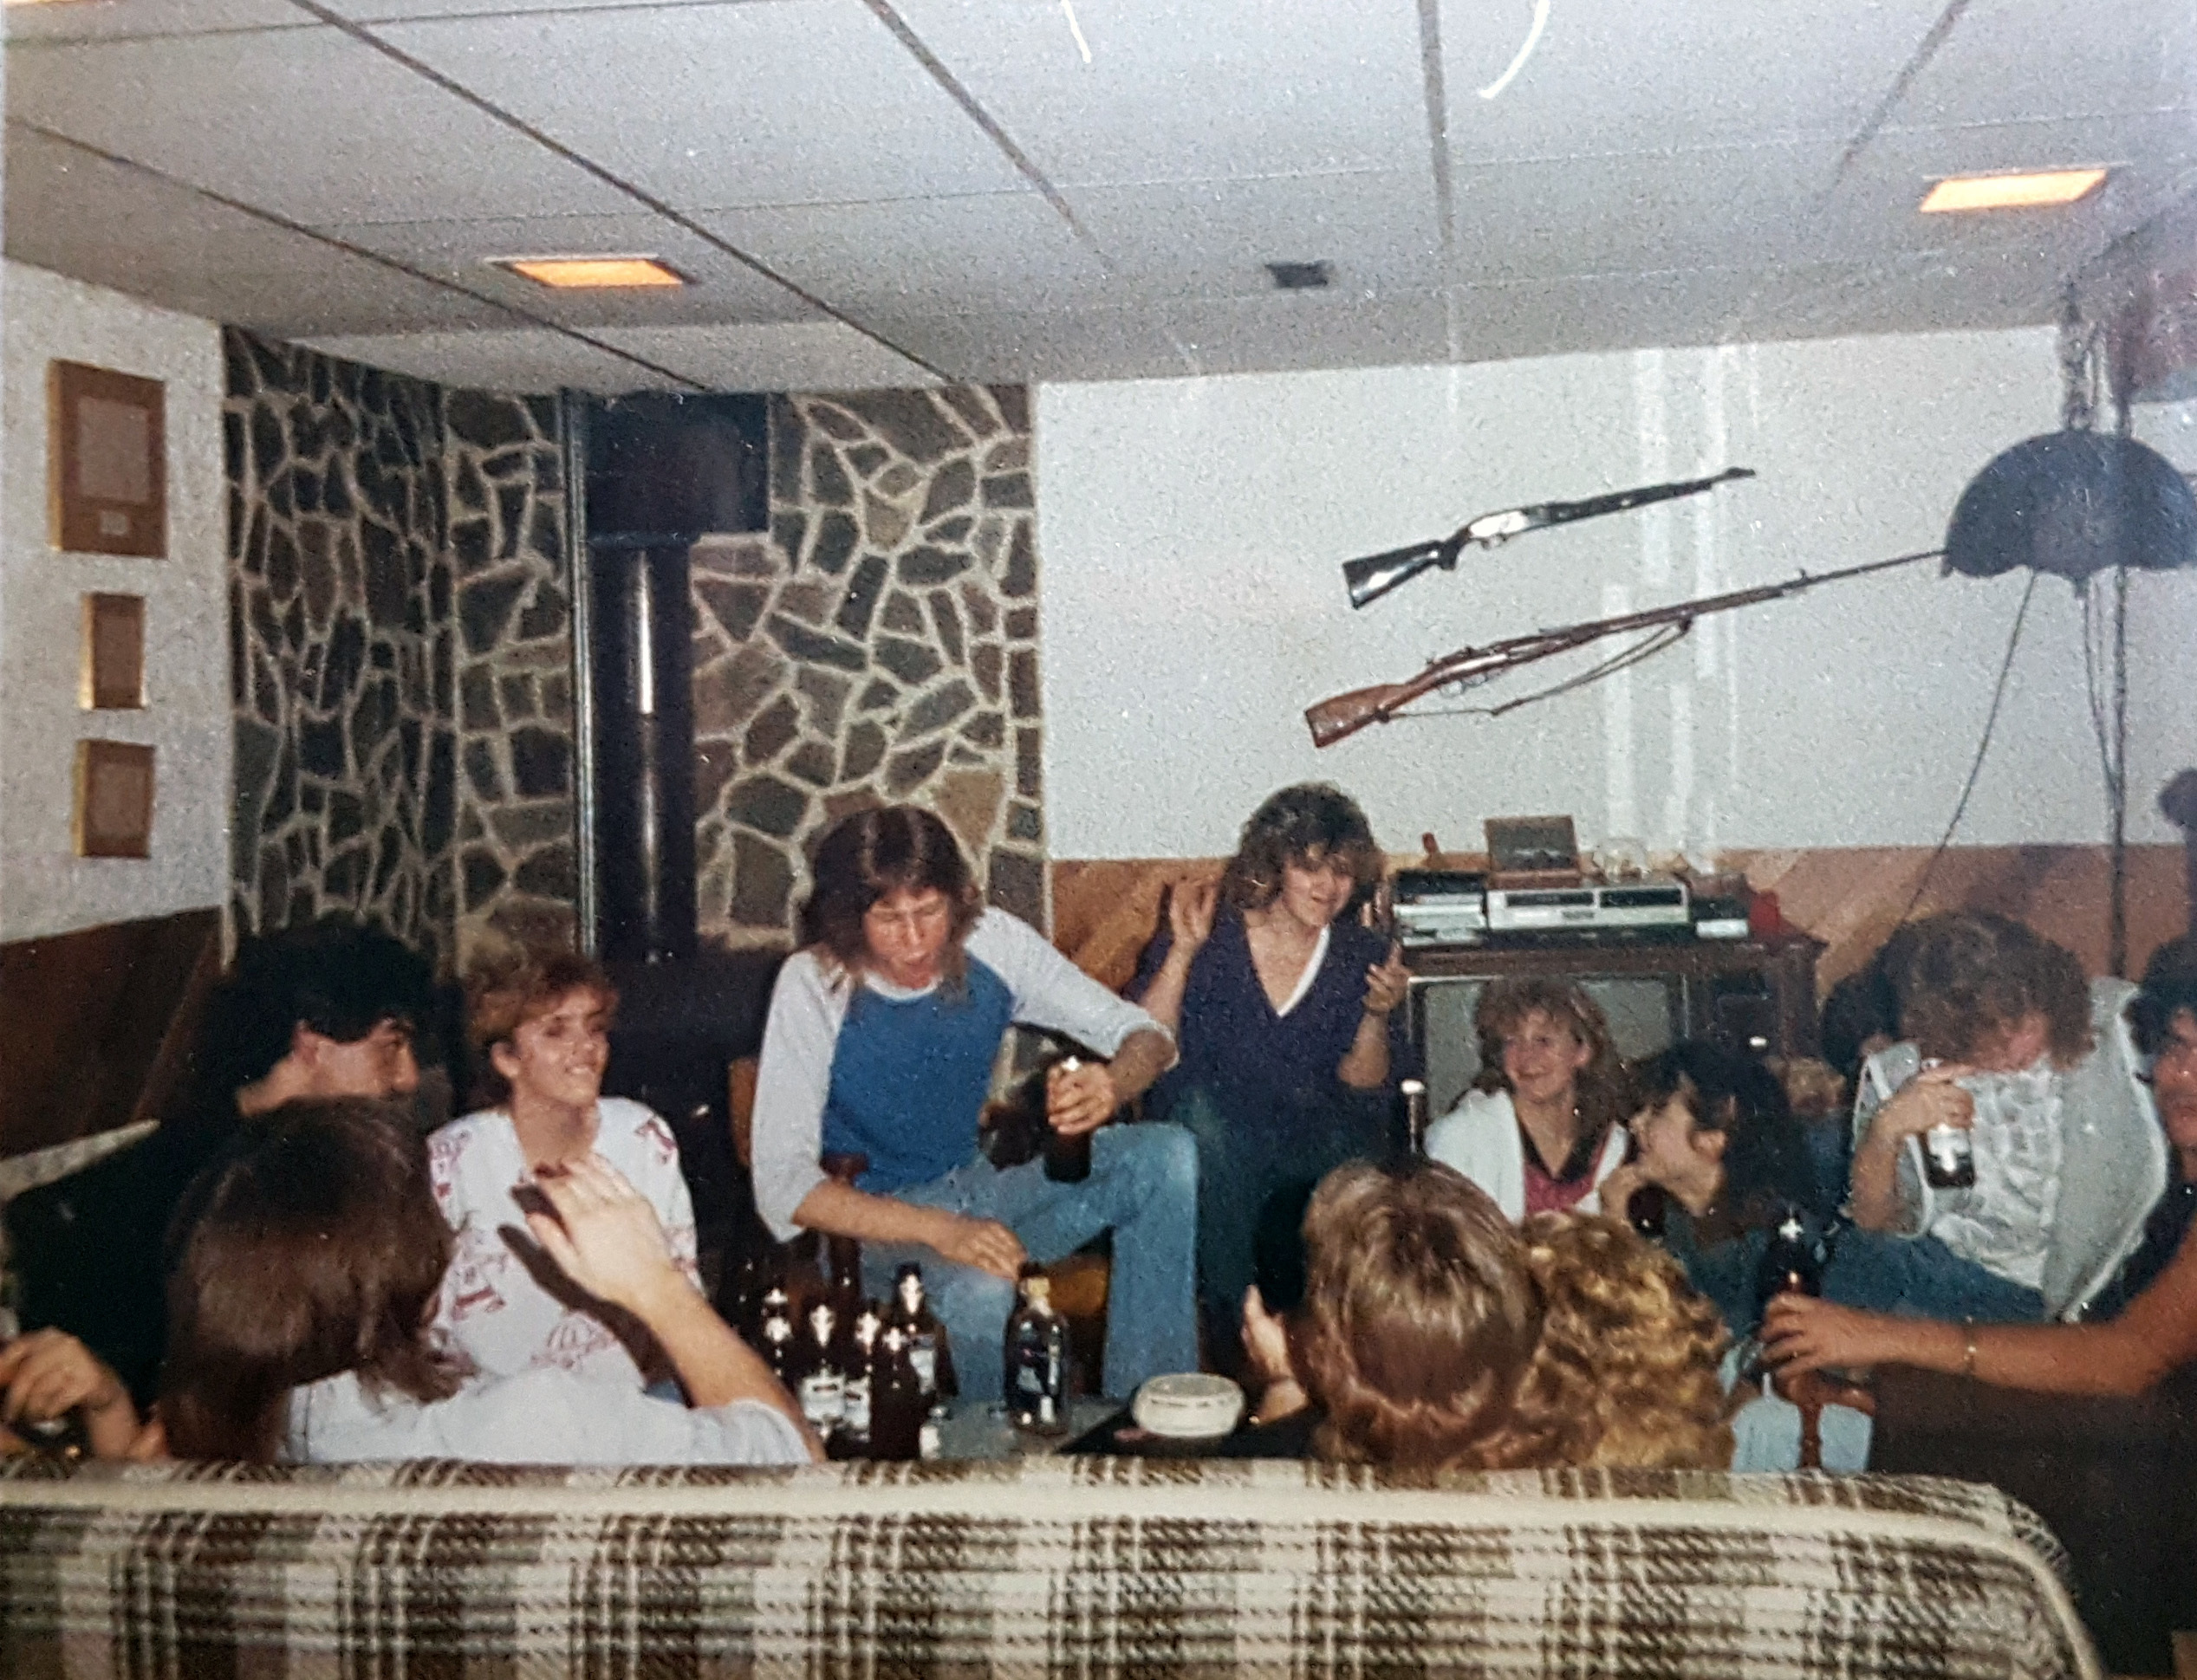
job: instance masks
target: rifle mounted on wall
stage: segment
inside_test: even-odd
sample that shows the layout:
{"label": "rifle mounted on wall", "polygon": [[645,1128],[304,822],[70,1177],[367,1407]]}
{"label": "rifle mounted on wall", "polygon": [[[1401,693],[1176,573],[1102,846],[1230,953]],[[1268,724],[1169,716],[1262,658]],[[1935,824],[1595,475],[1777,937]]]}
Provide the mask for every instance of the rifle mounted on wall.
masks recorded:
{"label": "rifle mounted on wall", "polygon": [[1328,747],[1375,723],[1385,723],[1415,701],[1452,683],[1485,679],[1609,637],[1675,626],[1682,635],[1699,617],[1798,594],[1818,586],[1940,556],[1942,550],[1930,550],[1816,574],[1803,573],[1781,581],[1622,615],[1528,633],[1478,647],[1469,647],[1431,661],[1420,673],[1401,683],[1372,686],[1331,697],[1308,708],[1304,714],[1316,748]]}
{"label": "rifle mounted on wall", "polygon": [[1352,606],[1360,609],[1428,569],[1454,570],[1463,548],[1470,543],[1489,550],[1523,533],[1697,494],[1731,480],[1755,477],[1752,469],[1732,468],[1709,477],[1641,487],[1576,501],[1531,504],[1481,516],[1446,537],[1343,562],[1342,568]]}

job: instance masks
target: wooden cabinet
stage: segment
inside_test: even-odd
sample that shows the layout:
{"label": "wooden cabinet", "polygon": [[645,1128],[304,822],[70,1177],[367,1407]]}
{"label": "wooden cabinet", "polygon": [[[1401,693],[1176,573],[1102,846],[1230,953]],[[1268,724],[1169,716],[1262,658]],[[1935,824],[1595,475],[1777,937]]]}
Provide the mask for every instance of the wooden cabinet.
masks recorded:
{"label": "wooden cabinet", "polygon": [[1467,1088],[1480,1067],[1472,1016],[1480,992],[1493,980],[1522,976],[1550,976],[1581,983],[1608,1015],[1618,1051],[1628,1058],[1651,1054],[1679,1040],[1706,1036],[1735,1049],[1768,1055],[1814,1055],[1818,1050],[1815,966],[1823,945],[1803,935],[1772,942],[1683,940],[1554,944],[1425,945],[1407,950],[1405,960],[1414,973],[1410,1009],[1413,1034],[1425,1066],[1433,1112],[1444,1112]]}

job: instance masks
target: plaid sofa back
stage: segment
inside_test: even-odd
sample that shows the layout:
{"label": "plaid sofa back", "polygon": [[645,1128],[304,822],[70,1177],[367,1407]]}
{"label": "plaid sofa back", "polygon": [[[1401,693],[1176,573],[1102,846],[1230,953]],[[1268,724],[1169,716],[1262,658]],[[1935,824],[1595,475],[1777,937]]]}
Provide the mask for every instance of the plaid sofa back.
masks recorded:
{"label": "plaid sofa back", "polygon": [[218,1674],[265,1677],[760,1676],[820,1680],[930,1675],[967,1677],[1461,1676],[2092,1676],[2097,1665],[2064,1588],[2058,1546],[2028,1512],[1988,1488],[1926,1478],[1732,1477],[1673,1472],[1581,1472],[1428,1477],[1295,1463],[1056,1458],[997,1464],[823,1466],[796,1471],[513,1469],[442,1463],[269,1470],[233,1466],[88,1467],[71,1474],[20,1462],[0,1474],[0,1672],[14,1677]]}

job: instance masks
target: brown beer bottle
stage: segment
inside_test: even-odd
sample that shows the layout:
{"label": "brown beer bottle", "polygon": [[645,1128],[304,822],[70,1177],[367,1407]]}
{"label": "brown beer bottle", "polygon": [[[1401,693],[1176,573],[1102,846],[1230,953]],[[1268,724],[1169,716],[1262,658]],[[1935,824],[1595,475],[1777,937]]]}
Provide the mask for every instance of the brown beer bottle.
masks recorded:
{"label": "brown beer bottle", "polygon": [[1079,1059],[1070,1055],[1056,1064],[1047,1075],[1048,1112],[1043,1144],[1043,1172],[1048,1180],[1065,1184],[1079,1184],[1089,1178],[1091,1164],[1092,1132],[1087,1132],[1073,1136],[1064,1135],[1051,1125],[1050,1095],[1054,1072],[1073,1073],[1082,1066]]}
{"label": "brown beer bottle", "polygon": [[869,1456],[874,1459],[910,1462],[919,1459],[926,1405],[910,1353],[908,1332],[897,1321],[886,1321],[874,1345],[869,1389]]}
{"label": "brown beer bottle", "polygon": [[1010,1418],[1019,1429],[1042,1434],[1063,1432],[1068,1423],[1066,1321],[1050,1304],[1050,1280],[1035,1262],[1024,1263],[1019,1281],[1021,1301],[1007,1321],[1004,1340],[1004,1391]]}
{"label": "brown beer bottle", "polygon": [[783,1287],[772,1287],[763,1298],[759,1333],[760,1351],[776,1378],[790,1396],[796,1394],[799,1378],[799,1350],[790,1299]]}
{"label": "brown beer bottle", "polygon": [[911,1262],[900,1263],[896,1272],[895,1297],[887,1310],[887,1326],[899,1325],[907,1338],[908,1359],[915,1372],[926,1407],[939,1405],[959,1395],[949,1335],[927,1304],[920,1264]]}

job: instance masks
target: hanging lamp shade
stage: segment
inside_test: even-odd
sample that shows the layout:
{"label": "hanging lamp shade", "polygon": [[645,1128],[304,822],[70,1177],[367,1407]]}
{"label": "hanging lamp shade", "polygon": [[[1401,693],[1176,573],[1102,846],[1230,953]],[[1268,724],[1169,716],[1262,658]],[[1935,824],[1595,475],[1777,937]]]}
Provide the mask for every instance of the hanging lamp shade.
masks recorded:
{"label": "hanging lamp shade", "polygon": [[2121,565],[2160,571],[2197,563],[2197,497],[2181,474],[2159,453],[2129,438],[2090,431],[2064,431],[2026,439],[1998,455],[1972,480],[1959,499],[1946,540],[1946,568],[1970,576],[1988,578],[2024,566],[2081,581],[2095,572]]}

